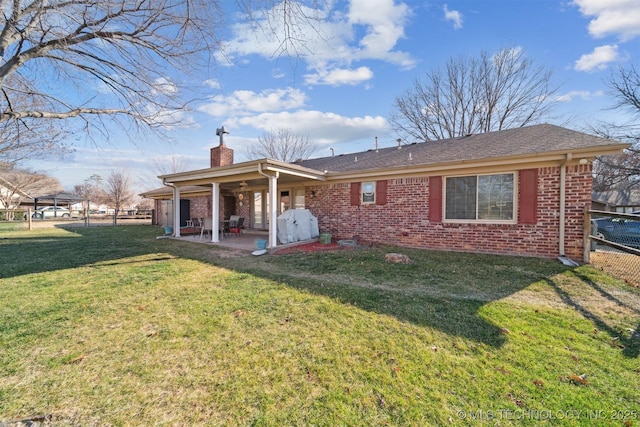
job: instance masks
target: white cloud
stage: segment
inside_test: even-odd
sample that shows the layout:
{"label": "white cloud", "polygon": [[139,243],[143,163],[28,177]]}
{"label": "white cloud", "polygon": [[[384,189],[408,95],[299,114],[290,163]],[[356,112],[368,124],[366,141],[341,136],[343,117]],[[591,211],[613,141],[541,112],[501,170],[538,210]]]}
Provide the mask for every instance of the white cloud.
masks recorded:
{"label": "white cloud", "polygon": [[573,4],[577,5],[584,16],[593,17],[588,26],[589,32],[593,37],[600,38],[609,35],[617,35],[621,41],[628,41],[640,35],[640,1],[636,0],[574,0]]}
{"label": "white cloud", "polygon": [[247,90],[242,90],[234,91],[231,95],[227,96],[220,95],[212,97],[208,102],[200,106],[198,110],[206,113],[212,116],[218,117],[239,116],[251,114],[269,112],[299,108],[304,105],[306,98],[305,94],[299,90],[291,88],[281,89],[266,90],[259,93]]}
{"label": "white cloud", "polygon": [[459,11],[453,10],[449,10],[447,5],[445,3],[444,8],[444,14],[445,20],[449,21],[453,21],[454,29],[458,29],[462,28],[462,15]]}
{"label": "white cloud", "polygon": [[359,48],[352,49],[359,59],[378,59],[400,64],[409,59],[407,55],[393,50],[399,40],[404,37],[404,28],[411,11],[405,3],[395,4],[394,0],[351,0],[348,16],[352,31],[356,26],[364,26],[365,35],[359,42]]}
{"label": "white cloud", "polygon": [[[230,64],[250,55],[259,55],[269,59],[285,54],[305,61],[309,70],[320,73],[324,70],[347,68],[354,62],[364,60],[379,60],[398,65],[403,68],[412,68],[416,63],[409,53],[396,50],[397,42],[404,37],[404,28],[411,13],[410,8],[404,3],[395,4],[395,0],[351,0],[348,11],[336,10],[313,9],[297,3],[299,10],[297,18],[288,27],[292,32],[288,36],[282,32],[285,26],[272,24],[283,15],[281,10],[282,2],[267,12],[257,15],[253,23],[238,23],[232,26],[233,38],[223,43],[223,52],[217,55],[220,62]],[[336,2],[327,2],[328,7],[334,7]],[[326,84],[323,79],[317,78],[318,84]],[[347,84],[353,84],[353,80],[346,79]],[[303,15],[314,19],[302,19]]]}
{"label": "white cloud", "polygon": [[199,128],[200,126],[193,117],[181,110],[157,110],[152,107],[151,108],[147,108],[153,116],[152,120],[155,125],[160,126],[166,130],[171,130],[193,128]]}
{"label": "white cloud", "polygon": [[[199,127],[196,122],[184,109],[172,109],[166,108],[162,109],[158,104],[146,104],[146,110],[152,121],[156,126],[160,126],[166,130],[172,130]],[[170,99],[174,97],[178,94],[179,90],[178,86],[170,79],[165,77],[155,79],[153,86],[153,91],[156,96],[164,96]]]}
{"label": "white cloud", "polygon": [[305,75],[305,83],[313,85],[329,85],[333,86],[350,85],[355,85],[370,80],[373,76],[373,72],[367,67],[362,66],[354,70],[350,69],[321,70],[313,74],[309,74]]}
{"label": "white cloud", "polygon": [[153,88],[157,95],[158,94],[169,96],[174,96],[178,91],[178,87],[174,82],[167,78],[163,77],[164,78],[157,78],[154,82]]}
{"label": "white cloud", "polygon": [[[245,90],[234,91],[230,96],[217,95],[211,98],[209,102],[199,107],[199,110],[212,116],[225,118],[225,127],[234,128],[252,127],[259,130],[266,131],[278,128],[288,128],[297,133],[308,135],[319,143],[333,143],[350,142],[385,134],[390,130],[387,120],[380,116],[348,117],[333,113],[309,110],[303,109],[306,99],[305,93],[293,88],[266,90],[259,93]],[[358,72],[366,75],[365,70]],[[335,80],[341,78],[334,76]]]}
{"label": "white cloud", "polygon": [[230,125],[249,126],[266,131],[276,128],[288,128],[297,133],[308,135],[317,142],[322,144],[350,142],[383,134],[388,132],[388,123],[385,118],[380,116],[346,117],[333,113],[305,110],[300,110],[293,112],[265,113],[253,116],[240,118],[229,121]]}
{"label": "white cloud", "polygon": [[560,95],[556,97],[556,102],[570,102],[577,98],[578,98],[584,101],[589,101],[596,97],[600,97],[604,95],[604,91],[597,91],[593,92],[589,91],[570,91],[565,94]]}
{"label": "white cloud", "polygon": [[210,88],[215,89],[220,89],[221,87],[220,83],[217,80],[213,79],[208,79],[203,82],[203,83]]}
{"label": "white cloud", "polygon": [[595,48],[593,52],[588,54],[582,55],[575,63],[574,70],[581,71],[589,71],[605,69],[609,63],[616,61],[618,58],[618,45],[603,45]]}

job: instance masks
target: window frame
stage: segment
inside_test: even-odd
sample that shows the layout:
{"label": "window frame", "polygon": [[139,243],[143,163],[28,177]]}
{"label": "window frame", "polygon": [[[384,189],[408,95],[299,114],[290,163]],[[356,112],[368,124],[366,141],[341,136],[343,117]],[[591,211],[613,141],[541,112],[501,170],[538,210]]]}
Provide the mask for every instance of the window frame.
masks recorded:
{"label": "window frame", "polygon": [[[442,223],[461,223],[484,224],[517,224],[518,220],[519,180],[517,171],[503,171],[499,172],[470,174],[454,175],[449,175],[443,176],[442,183]],[[479,177],[484,176],[494,176],[497,175],[511,175],[513,182],[512,206],[512,219],[481,219],[479,213]],[[447,193],[447,179],[464,178],[466,177],[476,177],[476,182],[475,219],[463,219],[447,218],[447,206],[448,202]]]}
{"label": "window frame", "polygon": [[[377,182],[375,181],[363,181],[362,183],[361,181],[360,192],[360,203],[364,205],[369,204],[376,204],[377,194]],[[367,185],[371,185],[373,189],[372,192],[372,199],[370,200],[365,200],[365,195],[368,193],[365,193],[365,188]]]}

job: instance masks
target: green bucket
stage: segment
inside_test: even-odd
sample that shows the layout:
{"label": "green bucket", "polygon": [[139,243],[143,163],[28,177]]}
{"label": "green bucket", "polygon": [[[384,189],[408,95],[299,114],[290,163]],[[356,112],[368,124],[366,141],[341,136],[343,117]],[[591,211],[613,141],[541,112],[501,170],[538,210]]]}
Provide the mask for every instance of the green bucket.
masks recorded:
{"label": "green bucket", "polygon": [[321,233],[319,236],[319,242],[322,244],[330,244],[331,242],[332,237],[331,234],[327,233]]}

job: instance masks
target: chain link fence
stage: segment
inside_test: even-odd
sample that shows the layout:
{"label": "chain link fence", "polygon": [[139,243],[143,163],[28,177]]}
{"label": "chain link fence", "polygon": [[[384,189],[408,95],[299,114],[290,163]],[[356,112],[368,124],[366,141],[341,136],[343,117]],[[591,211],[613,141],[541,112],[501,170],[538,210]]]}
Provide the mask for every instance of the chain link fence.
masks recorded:
{"label": "chain link fence", "polygon": [[628,213],[623,213],[599,211],[590,211],[590,260],[591,264],[612,275],[623,280],[633,287],[640,287],[640,212]]}

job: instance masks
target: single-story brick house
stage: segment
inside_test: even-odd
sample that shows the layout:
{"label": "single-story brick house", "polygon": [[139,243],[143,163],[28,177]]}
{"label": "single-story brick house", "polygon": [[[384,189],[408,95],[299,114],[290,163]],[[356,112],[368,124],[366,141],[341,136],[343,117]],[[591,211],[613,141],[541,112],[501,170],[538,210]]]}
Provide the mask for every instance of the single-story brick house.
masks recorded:
{"label": "single-story brick house", "polygon": [[640,188],[625,188],[621,189],[612,189],[608,191],[596,192],[593,193],[592,202],[592,207],[594,210],[618,212],[619,213],[629,213],[637,211],[640,211]]}
{"label": "single-story brick house", "polygon": [[408,247],[544,257],[564,256],[580,261],[584,256],[584,215],[591,202],[592,184],[592,160],[597,156],[619,153],[629,145],[546,124],[519,128],[444,140],[423,142],[287,163],[266,159],[233,164],[233,151],[222,143],[211,149],[211,168],[160,176],[166,187],[142,195],[156,199],[157,224],[169,218],[177,236],[184,221],[193,216],[212,218],[212,242],[218,242],[219,220],[232,214],[244,216],[249,227],[269,230],[269,247],[277,246],[276,217],[288,208],[307,208],[317,217],[321,232],[331,233],[334,239],[355,239],[361,242],[379,242]]}

